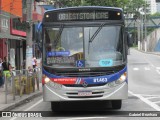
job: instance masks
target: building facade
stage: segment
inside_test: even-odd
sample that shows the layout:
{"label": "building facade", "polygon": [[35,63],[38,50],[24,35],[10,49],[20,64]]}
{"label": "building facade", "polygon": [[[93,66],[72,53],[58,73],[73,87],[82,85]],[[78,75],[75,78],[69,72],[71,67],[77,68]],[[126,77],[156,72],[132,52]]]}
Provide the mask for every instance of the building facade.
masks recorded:
{"label": "building facade", "polygon": [[[13,0],[0,0],[0,58],[2,58],[2,59],[6,56],[8,57],[11,64],[14,68],[18,70],[22,68],[22,63],[26,58],[26,30],[27,24],[26,20],[27,16],[26,17],[27,11],[27,5],[26,0],[17,0],[19,1]],[[40,7],[36,5],[36,2],[34,2],[33,5],[34,6],[32,11],[33,19],[33,25],[37,23],[42,20],[42,16],[44,12],[44,10]],[[35,44],[33,44],[33,48],[35,49]],[[34,53],[36,53],[35,51]],[[34,39],[33,40],[34,42]]]}
{"label": "building facade", "polygon": [[148,9],[148,13],[151,14],[153,14],[157,12],[157,7],[156,0],[144,0],[147,2],[145,3],[149,5],[150,6],[146,9]]}
{"label": "building facade", "polygon": [[23,39],[24,41],[25,39],[25,33],[24,35],[18,34],[24,31],[18,30],[17,30],[13,27],[15,26],[14,23],[16,22],[13,22],[14,20],[22,17],[22,0],[20,0],[17,2],[14,0],[0,0],[0,7],[1,11],[0,16],[0,21],[1,25],[0,30],[0,46],[1,44],[0,51],[0,56],[2,59],[6,56],[8,57],[11,64],[15,69],[20,69],[21,59],[22,59],[21,57],[23,53],[22,47],[21,47]]}
{"label": "building facade", "polygon": [[157,8],[157,12],[159,12],[160,14],[160,0],[156,0]]}

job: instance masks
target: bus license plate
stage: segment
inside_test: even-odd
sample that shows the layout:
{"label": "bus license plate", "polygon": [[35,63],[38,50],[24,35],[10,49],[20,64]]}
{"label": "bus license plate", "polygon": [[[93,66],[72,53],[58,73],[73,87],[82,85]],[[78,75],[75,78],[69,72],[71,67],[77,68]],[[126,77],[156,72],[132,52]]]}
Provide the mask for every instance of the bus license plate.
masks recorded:
{"label": "bus license plate", "polygon": [[78,94],[78,96],[91,96],[92,94],[92,92],[88,91],[79,91]]}

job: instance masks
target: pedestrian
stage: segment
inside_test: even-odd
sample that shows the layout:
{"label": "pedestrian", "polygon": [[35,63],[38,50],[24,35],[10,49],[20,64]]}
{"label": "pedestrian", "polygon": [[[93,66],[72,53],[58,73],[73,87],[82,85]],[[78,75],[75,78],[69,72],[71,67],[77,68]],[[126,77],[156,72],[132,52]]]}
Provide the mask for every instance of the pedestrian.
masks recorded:
{"label": "pedestrian", "polygon": [[11,77],[11,72],[12,68],[10,63],[8,62],[8,58],[6,57],[4,57],[4,62],[2,64],[3,69],[3,73],[6,77],[10,78],[8,77]]}
{"label": "pedestrian", "polygon": [[2,64],[3,62],[1,58],[0,59],[0,87],[2,87],[4,83],[3,72]]}
{"label": "pedestrian", "polygon": [[35,73],[36,71],[36,66],[37,62],[36,57],[33,56],[32,61],[33,69]]}

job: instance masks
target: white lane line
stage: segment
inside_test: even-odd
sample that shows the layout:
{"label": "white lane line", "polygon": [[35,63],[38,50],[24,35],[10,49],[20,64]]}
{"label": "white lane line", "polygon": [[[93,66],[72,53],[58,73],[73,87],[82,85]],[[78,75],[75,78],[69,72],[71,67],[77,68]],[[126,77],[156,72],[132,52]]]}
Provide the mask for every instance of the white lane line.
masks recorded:
{"label": "white lane line", "polygon": [[133,68],[134,72],[135,71],[139,70],[139,68]]}
{"label": "white lane line", "polygon": [[36,106],[42,102],[43,102],[43,99],[40,100],[28,108],[23,111],[28,111]]}
{"label": "white lane line", "polygon": [[160,74],[160,72],[157,68],[156,72],[159,74]]}
{"label": "white lane line", "polygon": [[160,95],[152,95],[144,94],[140,94],[141,96],[146,97],[155,97]]}
{"label": "white lane line", "polygon": [[156,67],[156,69],[160,70],[160,67]]}
{"label": "white lane line", "polygon": [[150,70],[150,68],[148,67],[143,68],[146,70]]}
{"label": "white lane line", "polygon": [[78,117],[76,118],[72,118],[60,119],[56,119],[59,120],[77,120],[90,119],[105,119],[110,117]]}
{"label": "white lane line", "polygon": [[[28,111],[36,106],[42,102],[43,102],[43,99],[40,100],[28,108],[23,111]],[[9,120],[14,120],[18,118],[16,117],[14,117]]]}
{"label": "white lane line", "polygon": [[151,99],[160,98],[160,96],[155,96],[151,97],[147,97],[146,99]]}
{"label": "white lane line", "polygon": [[137,97],[147,104],[153,108],[158,111],[160,111],[160,106],[159,106],[156,104],[150,101],[142,96],[138,94],[134,94],[133,92],[129,91],[128,91],[130,94]]}
{"label": "white lane line", "polygon": [[152,102],[156,104],[160,103],[160,101],[155,101],[157,102]]}

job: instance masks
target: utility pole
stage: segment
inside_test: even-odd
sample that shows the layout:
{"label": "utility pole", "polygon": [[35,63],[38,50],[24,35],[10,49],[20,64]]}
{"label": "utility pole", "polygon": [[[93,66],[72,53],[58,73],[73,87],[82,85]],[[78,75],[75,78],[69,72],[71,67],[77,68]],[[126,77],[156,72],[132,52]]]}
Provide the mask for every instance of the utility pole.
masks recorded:
{"label": "utility pole", "polygon": [[144,22],[145,32],[145,36],[144,34],[145,38],[145,47],[144,45],[145,49],[145,52],[147,52],[147,27],[146,22],[147,24],[146,17],[146,11],[147,13],[146,8],[146,0],[145,1],[145,7],[144,5],[145,9],[145,12],[144,10],[145,14]]}
{"label": "utility pole", "polygon": [[144,44],[143,39],[144,39],[143,34],[144,21],[143,20],[143,13],[141,16],[141,50],[143,50],[143,44],[144,46],[143,42]]}
{"label": "utility pole", "polygon": [[33,45],[32,40],[32,12],[33,4],[33,0],[27,0],[27,24],[28,22],[26,33],[27,33],[26,48],[26,68],[27,70],[29,66],[32,67],[32,58],[33,54],[32,43]]}
{"label": "utility pole", "polygon": [[138,50],[141,50],[141,20],[139,20],[138,24],[137,22],[137,26],[138,38]]}

